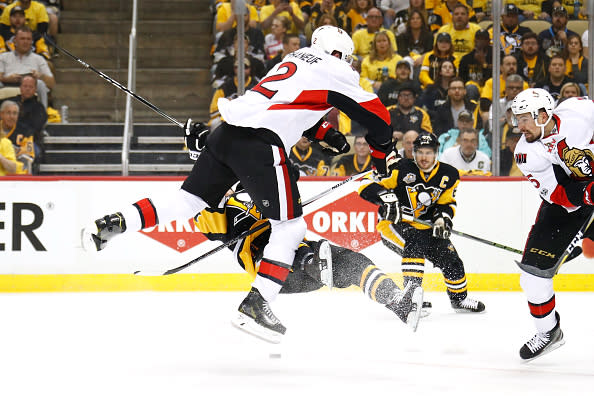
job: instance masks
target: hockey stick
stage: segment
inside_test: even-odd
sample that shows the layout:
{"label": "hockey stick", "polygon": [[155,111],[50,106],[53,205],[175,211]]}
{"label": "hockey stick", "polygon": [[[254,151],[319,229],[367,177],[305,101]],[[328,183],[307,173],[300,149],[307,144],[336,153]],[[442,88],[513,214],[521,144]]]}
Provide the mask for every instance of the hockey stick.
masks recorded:
{"label": "hockey stick", "polygon": [[[505,245],[494,242],[472,235],[468,234],[452,229],[451,232],[456,235],[470,239],[476,241],[508,251],[519,254],[523,254],[522,251]],[[432,227],[434,225],[431,222],[414,218],[414,221],[421,224]]]}
{"label": "hockey stick", "polygon": [[[194,259],[185,264],[168,270],[159,272],[153,271],[147,271],[139,270],[134,272],[135,275],[146,276],[157,276],[170,275],[179,272],[203,259],[228,247],[248,236],[270,225],[268,222],[264,222],[256,227],[245,231],[239,235]],[[365,176],[372,171],[368,171],[354,175],[353,175],[328,189],[305,201],[302,205],[304,207],[321,198],[329,194],[338,188],[352,181]]]}
{"label": "hockey stick", "polygon": [[147,100],[133,92],[123,85],[79,58],[74,55],[65,49],[57,45],[52,39],[45,35],[44,37],[46,42],[47,42],[59,51],[62,52],[82,65],[86,68],[94,72],[113,85],[139,101],[163,117],[167,119],[181,128],[184,128],[184,124],[167,114]]}

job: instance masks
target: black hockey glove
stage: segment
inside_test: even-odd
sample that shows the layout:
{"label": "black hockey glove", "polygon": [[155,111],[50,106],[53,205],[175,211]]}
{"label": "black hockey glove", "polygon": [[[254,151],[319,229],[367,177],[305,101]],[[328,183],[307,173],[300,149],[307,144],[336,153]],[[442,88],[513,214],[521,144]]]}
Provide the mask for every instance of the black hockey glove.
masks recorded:
{"label": "black hockey glove", "polygon": [[202,123],[198,122],[194,123],[190,117],[185,124],[184,133],[184,140],[185,144],[189,151],[189,155],[192,160],[197,160],[201,152],[204,148],[206,143],[206,139],[210,131],[209,127]]}
{"label": "black hockey glove", "polygon": [[393,192],[383,191],[378,196],[382,203],[379,208],[379,213],[382,218],[391,222],[392,223],[396,223],[400,220],[401,216],[399,202],[396,196]]}
{"label": "black hockey glove", "polygon": [[433,231],[433,237],[443,239],[449,239],[451,232],[453,224],[451,219],[449,215],[445,213],[437,213],[434,215],[432,233]]}
{"label": "black hockey glove", "polygon": [[323,141],[331,147],[325,147],[321,150],[327,155],[334,156],[346,153],[350,151],[350,146],[345,136],[340,132],[330,127],[324,136]]}

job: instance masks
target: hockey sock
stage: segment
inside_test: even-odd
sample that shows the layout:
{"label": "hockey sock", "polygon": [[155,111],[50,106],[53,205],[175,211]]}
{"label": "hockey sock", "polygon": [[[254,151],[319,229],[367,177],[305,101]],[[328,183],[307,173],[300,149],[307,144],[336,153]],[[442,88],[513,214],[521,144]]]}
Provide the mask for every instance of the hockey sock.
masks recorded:
{"label": "hockey sock", "polygon": [[555,315],[555,294],[553,288],[553,279],[541,278],[536,276],[522,271],[520,278],[520,284],[527,297],[530,313],[533,319],[538,332],[546,332],[554,328],[557,322]]}
{"label": "hockey sock", "polygon": [[290,271],[290,265],[270,260],[263,258],[260,263],[258,273],[251,287],[257,288],[266,301],[273,301],[279,293]]}
{"label": "hockey sock", "polygon": [[451,301],[459,301],[464,300],[467,296],[467,284],[466,277],[465,274],[462,278],[453,280],[444,278],[444,280],[447,290],[447,294]]}
{"label": "hockey sock", "polygon": [[401,265],[403,277],[404,277],[404,285],[408,284],[408,282],[413,282],[417,286],[421,286],[424,274],[425,258],[417,258],[403,257]]}
{"label": "hockey sock", "polygon": [[387,275],[381,271],[374,265],[370,265],[366,267],[361,276],[360,285],[359,285],[364,294],[373,300],[384,305],[392,301],[396,293],[399,289],[393,280]]}

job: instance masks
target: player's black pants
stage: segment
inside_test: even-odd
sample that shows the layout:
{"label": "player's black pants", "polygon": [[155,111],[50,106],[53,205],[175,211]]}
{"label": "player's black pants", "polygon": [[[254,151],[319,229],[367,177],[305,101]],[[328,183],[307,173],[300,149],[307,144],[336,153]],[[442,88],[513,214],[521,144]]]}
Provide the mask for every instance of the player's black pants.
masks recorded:
{"label": "player's black pants", "polygon": [[444,277],[448,295],[451,300],[461,300],[467,297],[467,286],[464,266],[455,248],[449,239],[433,238],[431,229],[420,230],[403,221],[391,226],[392,234],[382,233],[382,240],[384,244],[402,256],[402,270],[405,284],[410,281],[421,284],[424,274],[425,259],[430,260],[434,266],[440,269]]}
{"label": "player's black pants", "polygon": [[[559,258],[588,218],[592,211],[592,207],[583,207],[569,214],[563,207],[543,201],[539,210],[534,224],[528,236],[521,262],[523,270],[537,276],[549,278],[553,277],[559,268],[554,268]],[[567,261],[571,260],[581,254],[582,249],[578,246],[573,251]],[[594,238],[594,228],[590,227],[584,236]]]}

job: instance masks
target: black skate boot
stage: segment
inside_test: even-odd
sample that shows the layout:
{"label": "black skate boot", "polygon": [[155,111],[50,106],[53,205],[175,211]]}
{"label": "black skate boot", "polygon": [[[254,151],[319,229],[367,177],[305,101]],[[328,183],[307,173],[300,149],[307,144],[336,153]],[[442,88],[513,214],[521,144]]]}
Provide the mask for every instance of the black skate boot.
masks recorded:
{"label": "black skate boot", "polygon": [[546,354],[558,348],[564,344],[563,333],[560,327],[560,316],[556,311],[555,315],[557,322],[554,328],[547,332],[542,333],[538,333],[531,339],[524,344],[520,350],[520,357],[527,362]]}
{"label": "black skate boot", "polygon": [[451,300],[451,305],[453,309],[454,309],[456,313],[480,313],[485,311],[485,306],[482,302],[467,297],[462,300]]}
{"label": "black skate boot", "polygon": [[417,328],[419,320],[421,316],[421,311],[423,303],[423,289],[418,285],[414,285],[412,282],[408,282],[402,292],[396,295],[393,301],[387,304],[386,307],[392,311],[415,332]]}
{"label": "black skate boot", "polygon": [[236,318],[232,320],[232,324],[236,327],[266,341],[273,343],[279,343],[287,328],[285,328],[271,310],[268,303],[256,288],[253,287],[249,293],[239,306],[239,312]]}
{"label": "black skate boot", "polygon": [[118,212],[113,214],[107,215],[102,218],[98,219],[90,226],[83,228],[81,235],[82,245],[85,250],[94,250],[99,251],[105,248],[107,242],[115,236],[115,235],[123,233],[126,229],[126,224],[124,219],[122,213]]}

